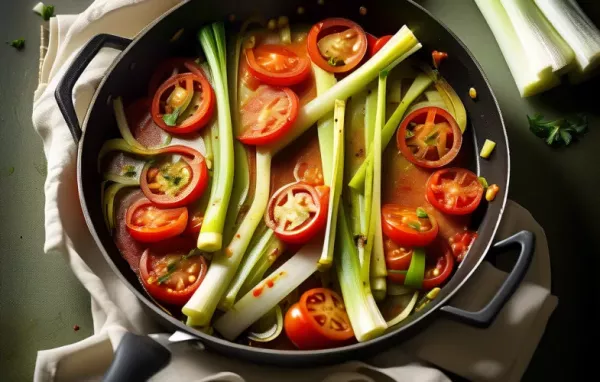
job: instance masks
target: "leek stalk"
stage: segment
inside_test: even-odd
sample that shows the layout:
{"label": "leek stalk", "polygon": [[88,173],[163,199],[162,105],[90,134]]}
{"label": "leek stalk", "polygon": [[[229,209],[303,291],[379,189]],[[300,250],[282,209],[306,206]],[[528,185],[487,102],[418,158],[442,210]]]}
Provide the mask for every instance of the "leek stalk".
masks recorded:
{"label": "leek stalk", "polygon": [[317,97],[300,109],[297,119],[288,133],[278,141],[268,146],[273,155],[295,140],[320,119],[333,110],[336,99],[344,100],[357,93],[378,76],[379,72],[387,68],[391,69],[395,65],[399,64],[401,60],[407,57],[422,47],[408,27],[403,26],[376,55],[331,88],[323,94]]}
{"label": "leek stalk", "polygon": [[217,165],[214,169],[215,173],[215,185],[211,193],[210,199],[198,240],[198,249],[211,252],[221,249],[223,238],[223,230],[233,186],[234,166],[233,132],[227,83],[227,76],[225,42],[225,32],[223,23],[215,23],[204,27],[199,31],[199,39],[209,64],[214,82],[214,87],[217,99],[218,125],[218,135],[213,138],[213,149]]}
{"label": "leek stalk", "polygon": [[369,219],[369,232],[367,236],[367,247],[371,248],[369,262],[370,260],[370,267],[371,289],[377,300],[381,300],[385,298],[386,290],[386,279],[387,274],[383,244],[383,236],[381,222],[381,196],[382,174],[382,129],[384,125],[386,100],[386,90],[387,72],[383,72],[379,75],[377,98],[377,105],[373,144],[373,186],[372,184],[373,195],[371,209],[371,215]]}
{"label": "leek stalk", "polygon": [[[431,85],[432,79],[428,76],[420,72],[414,80],[403,99],[385,125],[382,131],[382,150],[385,148],[392,138],[404,115],[409,106]],[[356,190],[361,190],[364,186],[367,167],[369,162],[373,161],[373,150],[369,148],[369,153],[362,165],[353,177],[349,183],[349,186]]]}
{"label": "leek stalk", "polygon": [[387,325],[378,308],[371,292],[369,284],[363,286],[360,271],[360,265],[358,257],[351,233],[348,226],[345,210],[342,202],[342,208],[339,208],[336,254],[335,257],[337,274],[346,308],[355,336],[359,342],[363,342],[381,335],[387,327]]}
{"label": "leek stalk", "polygon": [[276,236],[272,236],[272,240],[265,249],[261,257],[253,268],[244,282],[237,295],[244,295],[258,284],[263,279],[265,274],[267,271],[284,251],[285,247],[284,243],[278,238]]}

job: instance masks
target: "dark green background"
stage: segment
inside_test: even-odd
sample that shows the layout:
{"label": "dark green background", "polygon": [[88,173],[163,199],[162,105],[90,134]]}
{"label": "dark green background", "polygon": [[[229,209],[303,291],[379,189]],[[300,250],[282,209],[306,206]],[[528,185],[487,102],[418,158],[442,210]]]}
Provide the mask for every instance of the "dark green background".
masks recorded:
{"label": "dark green background", "polygon": [[[419,2],[450,27],[472,51],[487,75],[501,106],[509,136],[512,162],[510,197],[529,209],[546,230],[552,259],[552,290],[561,299],[524,380],[574,380],[596,370],[590,347],[598,331],[598,251],[595,240],[600,234],[596,219],[600,214],[600,160],[600,78],[577,87],[562,86],[540,96],[522,100],[490,31],[472,0],[423,0]],[[8,381],[31,380],[37,350],[57,347],[83,339],[92,333],[89,296],[71,272],[61,254],[43,254],[44,188],[46,168],[41,141],[31,125],[32,97],[37,84],[40,18],[30,11],[37,0],[4,1],[0,15],[0,40],[4,41],[22,37],[28,41],[25,50],[19,53],[3,43],[0,47],[0,317],[0,379]],[[583,140],[565,149],[551,149],[528,131],[526,116],[537,111],[551,117],[577,112],[586,112],[590,118],[590,131]],[[91,0],[53,0],[58,14],[81,12]],[[596,23],[600,23],[600,1],[581,0],[580,4]],[[82,328],[77,332],[72,329],[75,323]]]}

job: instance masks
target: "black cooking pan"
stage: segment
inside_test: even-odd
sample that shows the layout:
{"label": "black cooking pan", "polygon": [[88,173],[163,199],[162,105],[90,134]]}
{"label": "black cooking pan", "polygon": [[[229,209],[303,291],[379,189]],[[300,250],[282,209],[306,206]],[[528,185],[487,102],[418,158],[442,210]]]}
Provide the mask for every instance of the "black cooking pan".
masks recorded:
{"label": "black cooking pan", "polygon": [[[355,0],[327,0],[320,6],[315,0],[305,1],[298,0],[284,1],[260,0],[247,1],[225,0],[214,1],[198,0],[183,3],[151,24],[133,40],[104,34],[94,37],[76,57],[56,90],[58,104],[79,147],[78,153],[77,176],[81,206],[90,231],[112,269],[143,303],[148,313],[168,331],[179,331],[193,335],[205,347],[234,358],[283,366],[313,365],[339,362],[370,355],[401,342],[425,327],[436,317],[447,316],[478,327],[488,327],[524,276],[532,256],[534,237],[530,232],[522,232],[493,245],[494,236],[501,219],[507,195],[510,171],[510,158],[506,133],[496,100],[481,69],[472,55],[456,36],[419,5],[410,0],[385,0],[370,2]],[[170,56],[197,56],[199,47],[195,36],[201,25],[217,20],[228,20],[233,16],[239,21],[258,15],[267,18],[288,15],[291,22],[313,23],[328,17],[345,17],[354,20],[374,35],[393,34],[404,24],[408,25],[424,46],[418,53],[425,62],[430,62],[430,52],[435,49],[447,52],[450,58],[442,64],[441,73],[454,88],[467,108],[470,123],[462,146],[470,155],[470,168],[501,188],[493,203],[483,203],[474,215],[473,227],[479,234],[468,255],[434,301],[382,336],[366,342],[335,349],[314,351],[286,351],[255,348],[231,342],[197,331],[165,313],[149,299],[128,263],[122,258],[104,222],[100,199],[100,185],[102,179],[96,168],[99,150],[105,140],[119,136],[111,103],[112,96],[132,100],[146,93],[148,81],[157,63]],[[494,253],[514,246],[520,248],[515,266],[494,298],[480,312],[468,312],[453,307],[449,301],[475,271],[489,251]],[[130,374],[111,374],[112,381],[142,379],[163,367],[170,355],[162,346],[145,337],[128,334],[117,351],[117,365],[111,370],[116,373],[126,371]],[[106,46],[123,51],[111,66],[96,92],[81,128],[78,123],[72,101],[72,90],[77,79],[98,51]],[[482,160],[477,154],[486,138],[497,142],[496,148],[490,159]],[[477,91],[477,101],[470,99],[467,92],[473,86]],[[358,11],[361,6],[366,6],[366,14]],[[303,6],[304,12],[298,15],[297,8]],[[173,41],[172,37],[179,33],[181,37]]]}

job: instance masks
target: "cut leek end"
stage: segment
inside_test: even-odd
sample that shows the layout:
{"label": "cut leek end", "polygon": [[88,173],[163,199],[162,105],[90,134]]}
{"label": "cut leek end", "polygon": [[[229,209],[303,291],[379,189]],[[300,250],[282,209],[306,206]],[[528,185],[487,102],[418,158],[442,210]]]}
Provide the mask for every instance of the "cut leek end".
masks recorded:
{"label": "cut leek end", "polygon": [[318,263],[317,267],[318,271],[324,272],[330,269],[332,264],[332,258],[328,257],[326,258],[321,258]]}
{"label": "cut leek end", "polygon": [[230,310],[234,304],[235,302],[235,297],[233,296],[228,296],[230,295],[226,296],[222,299],[221,300],[218,305],[218,309],[225,312]]}
{"label": "cut leek end", "polygon": [[489,158],[492,152],[496,146],[496,144],[493,140],[486,139],[479,155],[483,158]]}
{"label": "cut leek end", "polygon": [[201,232],[199,235],[197,245],[198,249],[209,252],[214,252],[220,250],[222,246],[222,234],[217,232]]}
{"label": "cut leek end", "polygon": [[182,313],[188,316],[187,323],[188,325],[196,327],[201,327],[208,326],[210,323],[211,316],[206,314],[205,312],[194,309],[187,306],[182,307]]}
{"label": "cut leek end", "polygon": [[386,279],[385,277],[375,277],[370,279],[372,293],[376,301],[381,301],[385,299],[386,295],[387,284]]}
{"label": "cut leek end", "polygon": [[382,335],[385,331],[387,329],[387,325],[378,325],[378,326],[370,328],[371,329],[365,331],[361,331],[359,328],[358,332],[355,328],[355,336],[358,342],[365,342],[378,337]]}

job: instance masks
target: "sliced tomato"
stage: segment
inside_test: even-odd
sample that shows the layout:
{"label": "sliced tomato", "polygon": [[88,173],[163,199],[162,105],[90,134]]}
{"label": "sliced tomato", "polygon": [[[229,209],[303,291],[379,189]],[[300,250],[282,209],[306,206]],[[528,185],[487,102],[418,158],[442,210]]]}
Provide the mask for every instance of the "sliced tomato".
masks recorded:
{"label": "sliced tomato", "polygon": [[[382,218],[382,229],[384,234],[393,240],[398,244],[406,247],[425,246],[432,242],[436,238],[439,229],[438,224],[435,218],[427,213],[422,209],[411,209],[395,204],[386,204],[381,208]],[[424,217],[418,217],[419,212]]]}
{"label": "sliced tomato", "polygon": [[[202,154],[195,150],[185,146],[177,145],[163,148],[158,151],[160,155],[153,161],[148,162],[142,170],[140,186],[147,198],[159,207],[177,207],[184,206],[198,199],[206,189],[209,175],[205,159]],[[173,162],[173,155],[181,156],[178,161]]]}
{"label": "sliced tomato", "polygon": [[443,109],[436,107],[424,107],[414,111],[404,118],[397,133],[397,142],[398,148],[404,157],[415,165],[427,168],[436,168],[444,166],[451,162],[458,154],[462,144],[462,134],[458,125],[453,117]]}
{"label": "sliced tomato", "polygon": [[139,143],[146,147],[151,148],[159,147],[164,145],[168,134],[157,125],[153,120],[151,113],[151,106],[152,102],[151,98],[140,98],[128,106],[125,111],[127,121],[133,136]]}
{"label": "sliced tomato", "polygon": [[[424,278],[422,286],[422,290],[429,290],[439,286],[447,280],[452,273],[454,265],[454,258],[451,250],[445,239],[439,237],[425,248],[426,254],[426,262]],[[386,266],[388,266],[388,280],[395,283],[403,284],[412,258],[413,250],[404,248],[393,254],[394,249],[391,247],[386,247]],[[388,259],[398,258],[400,260],[388,262]]]}
{"label": "sliced tomato", "polygon": [[163,83],[168,79],[176,75],[190,72],[204,74],[200,67],[193,59],[182,57],[172,57],[164,60],[157,66],[150,79],[148,87],[148,96],[152,98],[162,83]]}
{"label": "sliced tomato", "polygon": [[426,198],[434,207],[442,212],[453,215],[465,215],[473,212],[481,202],[483,191],[483,187],[479,181],[476,174],[468,170],[460,168],[447,168],[435,172],[429,177],[426,187]]}
{"label": "sliced tomato", "polygon": [[187,226],[185,231],[187,234],[194,235],[198,235],[201,229],[204,220],[204,216],[200,213],[196,213],[189,216],[189,218]]}
{"label": "sliced tomato", "polygon": [[[412,258],[413,250],[412,248],[401,246],[389,238],[385,238],[384,243],[384,248],[386,267],[388,270],[388,279],[393,282],[404,283],[404,273],[394,272],[395,271],[407,271],[409,267]],[[399,275],[402,275],[400,280]]]}
{"label": "sliced tomato", "polygon": [[449,55],[445,52],[442,52],[435,50],[432,53],[432,58],[435,69],[439,69],[440,66],[443,60],[445,60],[448,56]]}
{"label": "sliced tomato", "polygon": [[314,187],[304,183],[298,182],[289,184],[284,186],[274,193],[269,202],[265,218],[266,223],[282,241],[289,243],[298,244],[306,243],[316,234],[324,228],[327,219],[329,196],[329,187],[325,186],[320,186]]}
{"label": "sliced tomato", "polygon": [[[390,35],[386,35],[379,38],[376,38],[371,35],[367,35],[368,44],[369,50],[369,56],[371,57],[373,56],[382,49],[385,44],[394,36]],[[368,37],[371,36],[371,38]]]}
{"label": "sliced tomato", "polygon": [[203,256],[196,252],[190,252],[194,247],[196,243],[188,241],[170,241],[168,245],[158,245],[146,250],[141,257],[139,268],[140,272],[139,276],[147,292],[158,301],[171,305],[182,306],[189,300],[202,282],[207,272],[207,265]]}
{"label": "sliced tomato", "polygon": [[290,86],[298,84],[304,81],[310,75],[310,61],[308,58],[299,56],[291,50],[279,45],[270,44],[266,44],[253,48],[249,48],[245,50],[246,59],[250,73],[265,84],[276,86]]}
{"label": "sliced tomato", "polygon": [[243,132],[238,138],[241,142],[250,145],[264,145],[274,142],[285,134],[291,128],[297,117],[299,100],[297,95],[293,91],[288,88],[282,88],[272,87],[268,85],[261,85],[256,92],[241,108],[241,128]]}
{"label": "sliced tomato", "polygon": [[130,206],[127,211],[126,222],[128,231],[135,240],[148,243],[152,242],[156,242],[177,236],[183,232],[187,226],[188,216],[188,211],[186,207],[176,208],[160,208],[152,204],[152,202],[146,198],[142,198]]}
{"label": "sliced tomato", "polygon": [[324,185],[324,179],[322,171],[320,167],[305,161],[298,161],[294,169],[294,177],[296,181],[305,183],[313,186]]}
{"label": "sliced tomato", "polygon": [[357,24],[347,19],[341,18],[329,18],[314,25],[309,32],[307,39],[307,49],[310,57],[313,62],[324,70],[335,73],[344,73],[353,69],[361,62],[367,51],[367,37],[363,29]]}
{"label": "sliced tomato", "polygon": [[189,73],[178,74],[167,79],[158,89],[154,95],[152,105],[152,116],[155,123],[164,130],[174,134],[187,134],[198,130],[206,125],[212,117],[215,107],[215,98],[214,93],[206,77],[199,67],[186,62],[184,65],[190,69]]}
{"label": "sliced tomato", "polygon": [[461,262],[467,254],[470,247],[477,237],[478,236],[477,232],[466,230],[468,231],[459,232],[457,233],[449,239],[449,243],[456,261]]}
{"label": "sliced tomato", "polygon": [[298,302],[291,306],[286,313],[284,321],[284,328],[288,337],[299,349],[304,350],[324,349],[343,345],[350,341],[354,334],[343,300],[338,294],[328,288],[315,288],[304,293]]}

